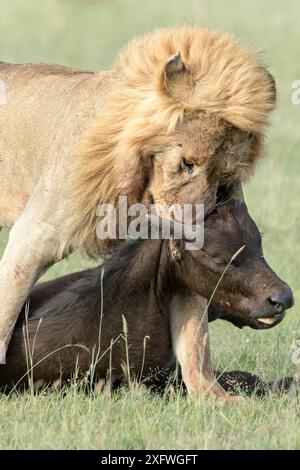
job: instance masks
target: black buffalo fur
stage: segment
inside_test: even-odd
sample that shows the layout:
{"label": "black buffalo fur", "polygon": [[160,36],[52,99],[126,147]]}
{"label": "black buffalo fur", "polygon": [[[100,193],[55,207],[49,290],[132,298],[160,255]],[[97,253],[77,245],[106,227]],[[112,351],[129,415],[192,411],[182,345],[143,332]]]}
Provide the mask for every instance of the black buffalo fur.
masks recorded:
{"label": "black buffalo fur", "polygon": [[[226,313],[223,306],[230,302],[229,322],[235,314],[240,327],[246,325],[259,328],[257,316],[251,317],[250,308],[257,303],[265,316],[279,315],[282,320],[283,312],[274,311],[274,307],[268,300],[271,291],[287,287],[273,272],[262,258],[261,241],[258,231],[244,204],[232,202],[218,208],[216,213],[207,219],[204,246],[201,251],[185,251],[183,241],[171,240],[132,240],[122,243],[102,266],[71,274],[52,281],[39,284],[33,290],[16,324],[7,353],[6,364],[0,366],[0,390],[8,392],[15,387],[23,389],[28,387],[29,382],[50,384],[59,380],[63,385],[75,374],[80,377],[93,374],[94,381],[101,379],[115,383],[130,375],[132,379],[143,380],[150,384],[165,382],[175,365],[170,328],[170,305],[175,295],[190,288],[208,299],[229,260],[240,245],[245,245],[242,256],[231,265],[213,299],[212,320],[218,317],[216,309]],[[258,376],[245,372],[234,371],[222,373],[216,372],[216,378],[225,390],[235,393],[240,392],[262,395],[273,389],[281,392],[289,389],[294,379],[287,378],[275,383],[265,384]],[[259,284],[261,272],[264,277],[264,296]],[[255,275],[252,283],[248,267],[251,262]],[[241,315],[241,305],[247,305]]]}

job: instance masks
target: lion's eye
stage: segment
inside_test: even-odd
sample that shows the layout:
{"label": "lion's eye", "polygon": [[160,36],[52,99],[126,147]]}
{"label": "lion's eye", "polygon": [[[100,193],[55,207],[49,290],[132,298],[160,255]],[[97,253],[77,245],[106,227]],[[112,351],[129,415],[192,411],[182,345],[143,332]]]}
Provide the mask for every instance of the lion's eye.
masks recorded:
{"label": "lion's eye", "polygon": [[183,171],[187,171],[185,172],[192,173],[194,170],[195,164],[191,162],[189,162],[185,159],[183,158],[180,163],[180,169]]}

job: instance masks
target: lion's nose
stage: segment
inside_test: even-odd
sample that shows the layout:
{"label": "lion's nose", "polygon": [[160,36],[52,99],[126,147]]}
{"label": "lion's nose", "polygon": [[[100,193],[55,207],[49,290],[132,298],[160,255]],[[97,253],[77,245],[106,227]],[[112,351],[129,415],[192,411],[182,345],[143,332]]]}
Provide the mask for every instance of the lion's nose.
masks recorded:
{"label": "lion's nose", "polygon": [[276,308],[282,312],[292,307],[294,303],[294,299],[292,291],[289,286],[285,286],[281,291],[275,293],[270,297],[270,301]]}

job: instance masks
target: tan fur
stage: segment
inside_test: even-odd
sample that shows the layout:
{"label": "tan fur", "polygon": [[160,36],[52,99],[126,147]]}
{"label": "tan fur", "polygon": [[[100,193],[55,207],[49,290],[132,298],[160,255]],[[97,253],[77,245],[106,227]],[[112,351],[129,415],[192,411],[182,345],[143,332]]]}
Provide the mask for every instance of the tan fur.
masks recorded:
{"label": "tan fur", "polygon": [[[95,238],[95,211],[98,204],[104,202],[116,202],[119,194],[127,194],[133,203],[141,199],[145,182],[145,167],[149,166],[150,158],[156,146],[170,145],[178,128],[186,116],[191,116],[193,112],[204,111],[210,115],[217,115],[219,120],[230,123],[237,128],[253,134],[259,139],[268,121],[268,115],[275,103],[275,88],[273,79],[254,54],[242,48],[228,36],[200,28],[185,27],[157,31],[144,37],[133,40],[120,55],[117,64],[118,77],[112,93],[102,108],[101,113],[88,130],[74,156],[74,163],[69,182],[70,199],[66,201],[66,211],[68,215],[62,228],[62,242],[64,250],[69,243],[74,248],[83,246],[92,254],[97,255],[103,248]],[[180,57],[186,71],[177,71],[171,62],[175,55],[175,61]],[[256,150],[254,161],[260,152]]]}

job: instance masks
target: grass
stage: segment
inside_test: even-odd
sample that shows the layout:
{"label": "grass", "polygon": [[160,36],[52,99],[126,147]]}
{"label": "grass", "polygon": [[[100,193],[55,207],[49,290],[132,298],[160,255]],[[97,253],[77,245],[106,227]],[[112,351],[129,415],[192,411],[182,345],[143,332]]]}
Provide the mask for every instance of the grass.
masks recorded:
{"label": "grass", "polygon": [[1,433],[2,448],[53,449],[156,449],[200,449],[238,449],[253,448],[257,449],[274,448],[279,449],[299,447],[300,438],[299,417],[299,401],[294,398],[283,398],[279,400],[273,397],[263,400],[255,400],[237,407],[232,405],[222,409],[213,405],[209,409],[201,402],[195,403],[180,396],[168,400],[158,396],[150,396],[148,392],[141,388],[130,391],[123,391],[118,395],[111,397],[105,394],[98,396],[94,399],[79,393],[71,388],[64,398],[58,393],[48,393],[47,395],[18,397],[0,401],[0,417],[3,424],[3,417],[10,425],[4,426],[5,432]]}
{"label": "grass", "polygon": [[[147,31],[154,27],[186,23],[207,26],[235,33],[243,44],[262,51],[277,80],[279,98],[268,140],[268,157],[261,162],[253,179],[246,187],[245,192],[249,209],[264,234],[264,248],[266,256],[274,270],[292,286],[295,296],[295,306],[282,324],[272,330],[261,332],[237,329],[222,322],[215,322],[210,328],[214,365],[226,369],[243,369],[257,373],[265,379],[271,379],[298,371],[291,361],[291,346],[294,339],[300,339],[298,304],[300,297],[300,272],[298,268],[300,248],[300,188],[299,131],[300,107],[291,103],[291,83],[300,77],[300,61],[299,56],[300,30],[296,19],[300,17],[300,6],[298,0],[290,0],[284,9],[280,0],[251,1],[207,0],[154,0],[150,2],[138,0],[46,0],[42,2],[35,0],[0,0],[0,59],[13,62],[54,62],[97,70],[111,65],[119,48],[133,35]],[[269,396],[263,399],[252,399],[243,405],[231,405],[222,409],[217,406],[194,402],[179,395],[170,399],[151,395],[141,387],[122,391],[116,395],[87,396],[71,387],[65,395],[54,391],[36,396],[29,393],[22,396],[0,397],[0,448],[9,448],[103,448],[143,448],[178,449],[182,448],[265,449],[300,448],[300,398],[292,394],[287,397]],[[54,266],[47,274],[47,278],[85,267],[90,263],[80,255],[75,253],[67,260]],[[5,232],[0,236],[0,249],[4,248],[7,236]]]}

